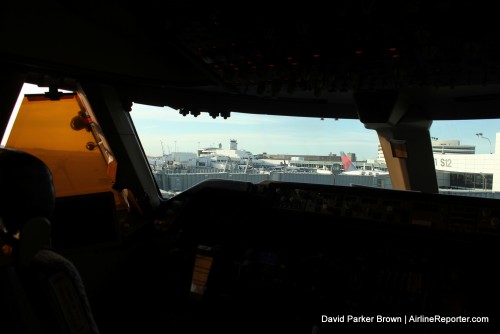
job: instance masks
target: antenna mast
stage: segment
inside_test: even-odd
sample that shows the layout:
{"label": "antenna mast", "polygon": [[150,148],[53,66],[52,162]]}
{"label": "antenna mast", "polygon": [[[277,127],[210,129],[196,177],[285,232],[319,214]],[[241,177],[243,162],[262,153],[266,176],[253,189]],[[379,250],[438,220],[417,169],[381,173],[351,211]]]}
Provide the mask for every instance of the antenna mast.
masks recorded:
{"label": "antenna mast", "polygon": [[163,141],[159,141],[161,142],[162,151],[162,155],[165,156],[164,148]]}

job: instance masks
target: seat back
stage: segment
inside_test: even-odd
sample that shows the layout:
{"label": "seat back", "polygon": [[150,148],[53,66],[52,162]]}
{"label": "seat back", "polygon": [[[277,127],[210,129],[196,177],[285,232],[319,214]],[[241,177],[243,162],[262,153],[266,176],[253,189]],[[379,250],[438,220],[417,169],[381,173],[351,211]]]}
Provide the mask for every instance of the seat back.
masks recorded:
{"label": "seat back", "polygon": [[99,332],[93,316],[82,279],[75,265],[50,247],[50,219],[54,211],[55,196],[51,173],[45,164],[34,156],[14,149],[0,148],[0,218],[3,242],[11,245],[3,250],[0,272],[0,300],[3,300],[0,315],[0,332],[14,333],[95,334]]}

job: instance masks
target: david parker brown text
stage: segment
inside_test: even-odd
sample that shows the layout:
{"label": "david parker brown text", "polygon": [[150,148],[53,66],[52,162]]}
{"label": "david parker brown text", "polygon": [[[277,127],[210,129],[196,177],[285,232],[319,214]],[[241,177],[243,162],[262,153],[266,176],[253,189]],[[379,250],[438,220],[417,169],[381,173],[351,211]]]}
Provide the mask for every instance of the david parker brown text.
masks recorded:
{"label": "david parker brown text", "polygon": [[321,320],[324,324],[325,322],[330,323],[382,323],[380,322],[387,323],[400,323],[404,321],[401,316],[397,316],[391,317],[379,315],[373,316],[366,316],[362,315],[358,316],[348,315],[347,316],[343,315],[332,316],[322,315]]}
{"label": "david parker brown text", "polygon": [[384,316],[380,315],[372,316],[366,316],[362,315],[358,316],[348,315],[347,316],[343,315],[332,316],[322,315],[320,320],[324,323],[406,323],[443,323],[447,324],[452,323],[489,323],[489,317],[452,316],[445,316],[435,315],[431,316],[417,315],[403,316],[405,317],[397,316]]}

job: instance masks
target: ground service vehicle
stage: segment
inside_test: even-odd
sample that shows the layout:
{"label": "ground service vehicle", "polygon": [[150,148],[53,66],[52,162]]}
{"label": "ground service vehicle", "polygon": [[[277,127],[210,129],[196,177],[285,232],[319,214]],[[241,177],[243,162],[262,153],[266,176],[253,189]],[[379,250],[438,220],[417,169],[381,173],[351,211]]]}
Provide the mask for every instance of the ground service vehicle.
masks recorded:
{"label": "ground service vehicle", "polygon": [[[51,247],[74,265],[84,284],[83,292],[100,333],[339,333],[359,331],[427,333],[500,332],[500,288],[497,264],[500,251],[500,207],[496,194],[500,181],[495,175],[500,164],[490,145],[489,172],[467,172],[482,181],[481,197],[443,193],[435,169],[453,164],[449,155],[434,156],[430,128],[438,121],[471,121],[494,125],[500,115],[500,60],[499,25],[494,7],[487,2],[417,1],[354,1],[332,4],[329,10],[320,1],[297,4],[255,1],[250,3],[175,1],[165,3],[146,0],[139,3],[87,3],[47,1],[4,5],[0,33],[0,123],[5,147],[20,150],[40,158],[53,174],[56,200],[50,223]],[[140,105],[161,108],[157,115],[173,112],[187,124],[207,116],[215,122],[230,121],[239,115],[260,117],[257,124],[269,134],[267,118],[356,122],[377,139],[390,175],[391,188],[338,184],[342,178],[337,172],[307,178],[331,182],[304,182],[280,172],[238,176],[159,174],[151,166],[146,146],[147,130],[139,130]],[[25,316],[42,300],[22,286],[29,277],[11,278],[21,265],[4,253],[4,282],[1,325],[14,332],[36,332],[42,315]],[[51,308],[61,308],[64,316],[80,318],[71,328],[92,332],[73,290],[71,282],[49,279]],[[0,190],[11,203],[38,204],[40,187],[12,200],[11,167],[2,169]],[[297,142],[333,145],[335,141],[319,134]],[[29,187],[40,176],[27,172],[18,182]],[[179,193],[163,186],[193,181]],[[27,84],[45,88],[43,93],[23,93]],[[186,128],[173,122],[165,126],[165,134]],[[447,173],[448,185],[463,177]],[[13,238],[31,244],[23,231]],[[6,200],[0,218],[14,205]],[[210,129],[211,123],[200,123],[200,132]],[[48,231],[33,233],[35,240]],[[231,139],[235,134],[217,130]],[[186,144],[179,138],[174,146]]]}

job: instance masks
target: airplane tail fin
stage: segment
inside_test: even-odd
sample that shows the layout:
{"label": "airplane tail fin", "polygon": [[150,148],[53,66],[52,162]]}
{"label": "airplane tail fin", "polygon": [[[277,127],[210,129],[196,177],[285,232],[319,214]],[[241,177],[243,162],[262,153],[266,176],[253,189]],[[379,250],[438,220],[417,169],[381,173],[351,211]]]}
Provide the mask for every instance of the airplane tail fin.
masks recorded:
{"label": "airplane tail fin", "polygon": [[352,171],[356,171],[357,169],[357,167],[355,165],[347,156],[343,151],[340,152],[341,156],[342,164],[344,168],[344,172]]}

